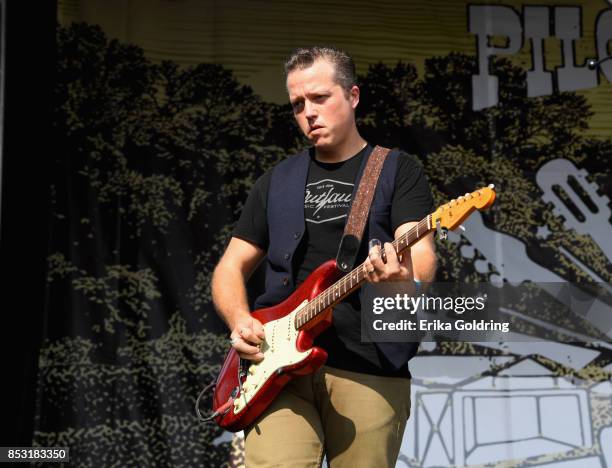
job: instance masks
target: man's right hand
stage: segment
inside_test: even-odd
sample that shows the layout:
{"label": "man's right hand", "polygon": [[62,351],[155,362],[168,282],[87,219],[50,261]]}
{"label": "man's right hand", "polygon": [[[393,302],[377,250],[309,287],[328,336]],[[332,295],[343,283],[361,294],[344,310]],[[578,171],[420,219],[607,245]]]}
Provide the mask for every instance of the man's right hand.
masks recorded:
{"label": "man's right hand", "polygon": [[232,346],[238,353],[240,358],[256,362],[263,360],[264,356],[260,350],[260,346],[264,339],[264,328],[260,321],[251,317],[239,318],[235,323],[230,336],[232,342]]}

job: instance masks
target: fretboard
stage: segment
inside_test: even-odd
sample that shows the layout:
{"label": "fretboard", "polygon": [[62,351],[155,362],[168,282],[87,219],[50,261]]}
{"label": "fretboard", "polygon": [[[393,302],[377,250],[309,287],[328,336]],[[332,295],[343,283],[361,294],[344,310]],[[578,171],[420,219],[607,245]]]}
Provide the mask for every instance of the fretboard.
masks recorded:
{"label": "fretboard", "polygon": [[[364,262],[350,272],[345,275],[314,298],[300,311],[296,314],[295,321],[295,328],[300,329],[305,325],[327,309],[337,304],[363,284],[367,275]],[[392,242],[394,248],[398,255],[416,242],[432,230],[431,221],[431,215],[428,215],[409,230]]]}

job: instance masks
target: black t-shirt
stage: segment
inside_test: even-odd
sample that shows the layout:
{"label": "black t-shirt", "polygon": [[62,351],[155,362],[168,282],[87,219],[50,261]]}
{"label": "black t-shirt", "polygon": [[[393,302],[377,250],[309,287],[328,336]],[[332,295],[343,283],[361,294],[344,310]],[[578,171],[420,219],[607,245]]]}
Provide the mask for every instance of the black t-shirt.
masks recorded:
{"label": "black t-shirt", "polygon": [[[302,283],[314,269],[327,260],[335,258],[348,214],[355,180],[363,157],[374,149],[369,144],[355,156],[338,163],[323,163],[316,160],[312,150],[304,201],[304,215],[306,231],[293,257],[296,285]],[[327,365],[341,369],[377,375],[409,376],[407,366],[397,371],[388,362],[375,344],[361,341],[360,306],[358,293],[353,293],[334,308],[332,325],[316,339],[315,344],[324,348],[329,354]],[[390,216],[393,231],[406,222],[419,221],[431,212],[433,204],[430,188],[421,165],[415,157],[402,152],[399,156]],[[271,169],[257,180],[246,202],[239,220],[233,232],[233,236],[253,243],[267,251],[269,242],[266,214],[267,197],[271,175]]]}

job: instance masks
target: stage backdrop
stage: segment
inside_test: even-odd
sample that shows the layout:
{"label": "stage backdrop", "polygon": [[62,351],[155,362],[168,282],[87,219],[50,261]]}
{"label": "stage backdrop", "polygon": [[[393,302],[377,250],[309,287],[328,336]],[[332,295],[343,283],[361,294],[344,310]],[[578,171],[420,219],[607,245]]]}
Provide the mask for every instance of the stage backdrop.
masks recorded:
{"label": "stage backdrop", "polygon": [[[483,184],[495,183],[500,196],[490,213],[470,217],[465,232],[439,244],[440,280],[597,283],[608,290],[612,275],[610,200],[612,137],[612,60],[597,71],[587,69],[585,59],[611,54],[612,6],[604,1],[406,1],[348,1],[62,0],[58,1],[57,78],[54,95],[55,161],[52,177],[45,338],[39,360],[35,445],[69,447],[74,466],[239,466],[242,462],[242,439],[196,420],[193,408],[198,391],[215,377],[227,346],[227,332],[210,305],[210,276],[253,182],[272,165],[305,146],[286,103],[282,61],[295,46],[330,43],[348,50],[356,59],[362,91],[358,127],[370,142],[402,148],[418,156],[425,168],[438,204]],[[424,343],[413,362],[412,412],[397,466],[612,466],[612,346],[603,329],[597,343]],[[551,316],[542,313],[537,326],[563,331]],[[600,299],[598,307],[612,315],[612,304]]]}

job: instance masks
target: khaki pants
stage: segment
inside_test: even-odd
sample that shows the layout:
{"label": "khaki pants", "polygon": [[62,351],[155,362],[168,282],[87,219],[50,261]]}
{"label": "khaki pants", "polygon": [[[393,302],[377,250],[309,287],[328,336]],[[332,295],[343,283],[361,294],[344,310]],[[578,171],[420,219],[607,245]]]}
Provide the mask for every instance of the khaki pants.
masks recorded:
{"label": "khaki pants", "polygon": [[329,464],[332,468],[345,467],[395,467],[405,426],[410,412],[410,380],[405,378],[382,377],[346,371],[324,366],[314,374],[297,378],[290,382],[271,405],[245,433],[246,468],[283,467],[320,467],[325,453]]}

